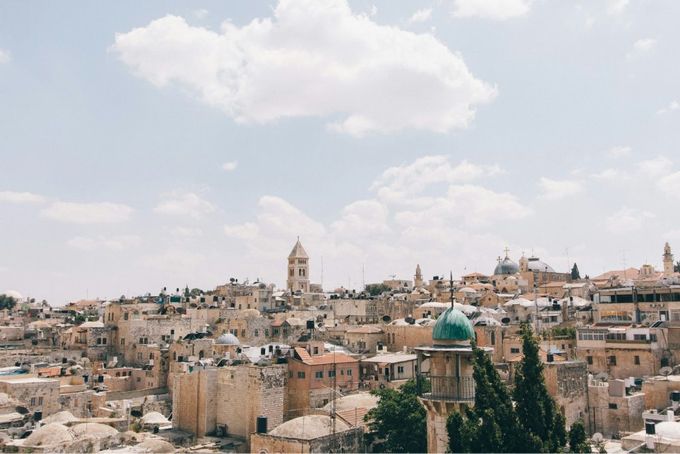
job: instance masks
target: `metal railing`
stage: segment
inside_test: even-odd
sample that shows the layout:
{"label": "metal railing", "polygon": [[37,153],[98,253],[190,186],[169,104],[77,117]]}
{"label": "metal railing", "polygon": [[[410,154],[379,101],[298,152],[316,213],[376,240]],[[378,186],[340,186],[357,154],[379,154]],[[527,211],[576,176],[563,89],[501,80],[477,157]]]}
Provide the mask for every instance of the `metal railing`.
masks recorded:
{"label": "metal railing", "polygon": [[429,376],[431,392],[422,394],[422,398],[433,400],[442,400],[458,402],[469,402],[474,401],[475,395],[475,385],[473,377]]}

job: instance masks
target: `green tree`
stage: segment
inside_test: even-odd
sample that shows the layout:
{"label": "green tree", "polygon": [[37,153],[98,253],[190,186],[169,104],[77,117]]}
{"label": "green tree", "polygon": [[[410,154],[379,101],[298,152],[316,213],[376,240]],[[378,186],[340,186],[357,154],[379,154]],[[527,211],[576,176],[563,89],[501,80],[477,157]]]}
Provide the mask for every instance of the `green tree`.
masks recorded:
{"label": "green tree", "polygon": [[571,271],[571,279],[574,280],[579,280],[580,278],[580,273],[578,267],[576,263],[574,263],[574,264]]}
{"label": "green tree", "polygon": [[523,440],[518,437],[520,430],[519,424],[508,389],[499,376],[489,356],[485,351],[473,345],[473,375],[475,383],[475,406],[466,410],[464,414],[457,412],[452,413],[447,420],[447,429],[449,437],[449,448],[451,452],[518,452],[523,446],[519,443]]}
{"label": "green tree", "polygon": [[588,441],[583,421],[580,419],[573,423],[570,429],[568,437],[569,439],[569,452],[576,453],[591,453],[592,450]]}
{"label": "green tree", "polygon": [[426,411],[417,399],[417,387],[415,381],[411,380],[401,386],[399,390],[389,389],[375,390],[371,392],[380,398],[377,406],[369,411],[365,417],[368,424],[369,431],[366,436],[368,443],[373,445],[373,452],[427,452],[427,444]]}
{"label": "green tree", "polygon": [[386,285],[381,283],[379,284],[367,284],[365,287],[365,291],[371,296],[378,296],[385,292],[391,291],[390,290],[390,288]]}
{"label": "green tree", "polygon": [[519,451],[524,452],[556,452],[561,450],[566,442],[565,420],[546,388],[543,375],[543,366],[538,353],[538,344],[530,325],[524,324],[521,329],[523,345],[523,356],[515,375],[515,385],[513,393],[515,408],[521,429],[520,433],[523,439]]}
{"label": "green tree", "polygon": [[12,296],[4,294],[0,294],[0,310],[8,309],[10,310],[14,308],[16,306],[17,302],[16,298]]}

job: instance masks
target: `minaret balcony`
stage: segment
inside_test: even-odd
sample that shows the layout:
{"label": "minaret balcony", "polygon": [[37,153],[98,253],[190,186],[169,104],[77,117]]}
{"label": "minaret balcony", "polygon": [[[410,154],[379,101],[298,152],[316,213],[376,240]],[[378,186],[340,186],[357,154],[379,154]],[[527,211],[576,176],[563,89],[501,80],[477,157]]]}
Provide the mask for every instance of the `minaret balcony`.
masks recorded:
{"label": "minaret balcony", "polygon": [[470,376],[463,377],[441,376],[430,376],[429,379],[431,391],[427,393],[423,393],[420,397],[425,400],[432,400],[452,402],[474,402],[475,396],[475,385],[474,378]]}

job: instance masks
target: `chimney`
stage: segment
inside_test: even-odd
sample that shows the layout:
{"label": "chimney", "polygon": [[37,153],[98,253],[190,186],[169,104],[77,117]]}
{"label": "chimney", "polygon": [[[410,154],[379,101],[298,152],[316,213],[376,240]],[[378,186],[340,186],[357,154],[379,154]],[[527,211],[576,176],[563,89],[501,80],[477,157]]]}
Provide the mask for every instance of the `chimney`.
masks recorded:
{"label": "chimney", "polygon": [[669,421],[673,422],[675,419],[674,415],[674,411],[672,410],[667,410],[667,414],[666,412],[667,417],[667,421]]}

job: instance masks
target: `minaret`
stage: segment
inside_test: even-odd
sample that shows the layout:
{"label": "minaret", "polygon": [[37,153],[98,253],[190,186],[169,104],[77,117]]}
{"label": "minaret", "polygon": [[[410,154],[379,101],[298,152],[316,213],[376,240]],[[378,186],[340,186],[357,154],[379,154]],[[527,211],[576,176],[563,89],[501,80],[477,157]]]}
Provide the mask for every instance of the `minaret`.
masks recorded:
{"label": "minaret", "polygon": [[663,260],[664,270],[664,276],[671,276],[674,272],[674,258],[672,253],[671,248],[668,242],[666,242],[664,248]]}
{"label": "minaret", "polygon": [[419,264],[417,264],[416,270],[414,278],[414,288],[420,288],[423,286],[423,282],[421,269]]}
{"label": "minaret", "polygon": [[309,292],[309,257],[301,244],[298,237],[297,241],[288,257],[288,266],[287,289],[293,292],[300,290],[304,293]]}

